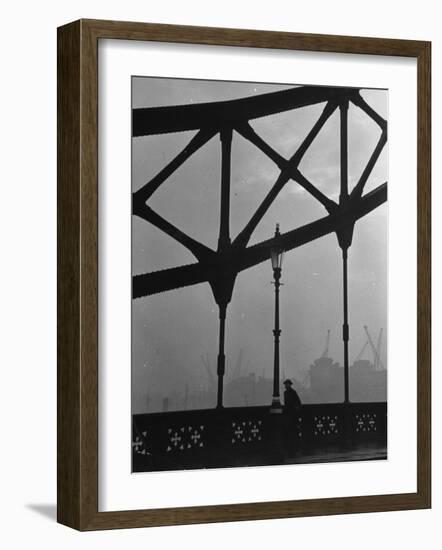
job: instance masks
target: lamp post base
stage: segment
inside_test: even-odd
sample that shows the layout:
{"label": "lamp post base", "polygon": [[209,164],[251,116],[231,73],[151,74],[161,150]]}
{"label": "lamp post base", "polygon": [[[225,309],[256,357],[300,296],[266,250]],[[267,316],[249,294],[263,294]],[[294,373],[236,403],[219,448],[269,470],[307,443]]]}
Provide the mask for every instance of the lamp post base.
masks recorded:
{"label": "lamp post base", "polygon": [[282,414],[283,410],[283,408],[279,398],[273,398],[272,403],[270,409],[270,413],[275,414]]}

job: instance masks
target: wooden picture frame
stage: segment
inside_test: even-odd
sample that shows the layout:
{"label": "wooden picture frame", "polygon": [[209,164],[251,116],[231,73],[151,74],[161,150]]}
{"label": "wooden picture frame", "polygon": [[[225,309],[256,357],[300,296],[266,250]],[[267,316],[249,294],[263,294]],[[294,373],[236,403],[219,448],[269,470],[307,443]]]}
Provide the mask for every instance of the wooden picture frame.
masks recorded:
{"label": "wooden picture frame", "polygon": [[[82,531],[91,530],[247,520],[429,508],[431,504],[431,404],[430,355],[431,333],[430,319],[431,297],[430,262],[431,73],[431,43],[422,41],[321,35],[94,20],[80,20],[58,28],[58,412],[58,522]],[[220,505],[104,512],[98,512],[98,183],[98,39],[151,41],[308,51],[410,57],[417,59],[418,101],[417,182],[418,237],[417,402],[417,493],[412,493]]]}

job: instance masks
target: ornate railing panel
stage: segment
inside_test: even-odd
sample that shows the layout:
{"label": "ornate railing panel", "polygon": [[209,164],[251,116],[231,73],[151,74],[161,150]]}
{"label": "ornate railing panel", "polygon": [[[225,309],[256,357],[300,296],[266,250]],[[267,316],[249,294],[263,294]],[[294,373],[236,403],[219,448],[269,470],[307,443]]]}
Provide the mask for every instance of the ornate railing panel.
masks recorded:
{"label": "ornate railing panel", "polygon": [[133,415],[133,471],[147,471],[210,467],[223,467],[245,465],[260,465],[280,463],[301,462],[303,455],[319,454],[331,446],[347,449],[348,453],[370,441],[378,448],[386,448],[387,438],[387,403],[351,403],[347,404],[326,404],[304,405],[298,414],[294,416],[271,414],[268,407],[250,407],[171,412]]}

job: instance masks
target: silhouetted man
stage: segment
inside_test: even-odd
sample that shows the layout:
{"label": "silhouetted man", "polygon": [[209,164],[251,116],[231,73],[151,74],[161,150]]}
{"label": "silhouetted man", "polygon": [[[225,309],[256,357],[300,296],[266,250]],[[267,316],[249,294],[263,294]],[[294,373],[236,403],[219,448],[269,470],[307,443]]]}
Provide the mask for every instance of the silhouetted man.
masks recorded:
{"label": "silhouetted man", "polygon": [[285,446],[286,450],[289,454],[296,450],[296,445],[299,429],[299,416],[301,408],[301,401],[298,394],[294,388],[291,380],[288,379],[283,382],[285,388],[284,395],[284,432]]}
{"label": "silhouetted man", "polygon": [[298,413],[301,407],[301,402],[298,394],[294,388],[293,389],[293,384],[291,380],[288,379],[283,382],[285,388],[284,395],[284,412],[291,414],[291,413],[296,414]]}

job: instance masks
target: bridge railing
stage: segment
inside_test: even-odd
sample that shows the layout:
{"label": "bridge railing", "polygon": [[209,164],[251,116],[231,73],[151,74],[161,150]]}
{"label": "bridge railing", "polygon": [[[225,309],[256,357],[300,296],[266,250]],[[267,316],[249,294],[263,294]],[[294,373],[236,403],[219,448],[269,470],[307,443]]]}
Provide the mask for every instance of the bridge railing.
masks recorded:
{"label": "bridge railing", "polygon": [[355,447],[366,441],[372,441],[381,446],[386,446],[387,424],[387,403],[314,404],[304,405],[296,416],[270,414],[268,406],[180,411],[133,415],[133,471],[144,471],[284,463],[289,461],[292,456],[333,445]]}

